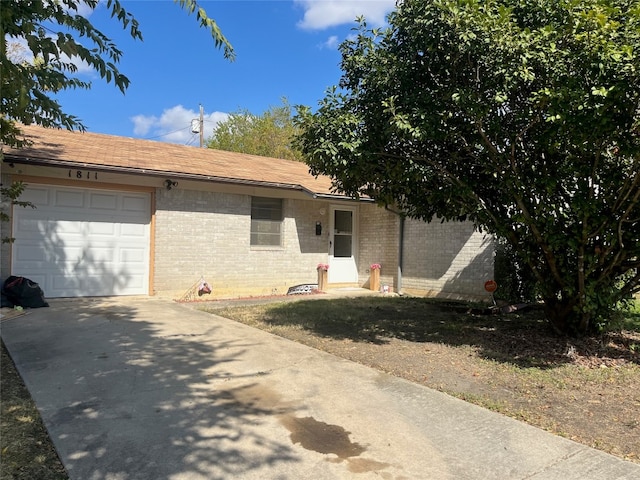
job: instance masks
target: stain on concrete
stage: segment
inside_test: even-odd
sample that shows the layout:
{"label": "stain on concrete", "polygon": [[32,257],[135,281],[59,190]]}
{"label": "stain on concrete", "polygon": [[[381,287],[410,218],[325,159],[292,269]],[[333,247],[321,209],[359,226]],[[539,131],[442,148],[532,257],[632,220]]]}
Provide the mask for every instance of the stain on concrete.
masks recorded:
{"label": "stain on concrete", "polygon": [[350,433],[340,426],[318,421],[312,417],[299,417],[290,414],[280,416],[280,422],[289,430],[292,443],[299,444],[305,449],[327,455],[334,454],[337,458],[327,459],[333,463],[339,463],[346,462],[348,470],[353,473],[363,473],[383,470],[391,466],[390,464],[360,457],[360,455],[366,451],[366,447],[351,441],[349,437]]}
{"label": "stain on concrete", "polygon": [[[277,391],[264,384],[255,383],[234,388],[216,391],[216,397],[224,408],[231,408],[246,414],[250,413],[256,415],[276,415],[279,421],[289,432],[291,443],[299,445],[306,450],[332,456],[326,460],[333,463],[345,463],[348,470],[353,473],[377,472],[389,468],[390,464],[360,457],[368,448],[350,439],[350,432],[338,425],[329,424],[318,420],[310,416],[302,417],[295,414],[297,407],[293,402],[285,402]],[[383,479],[392,479],[386,472],[381,472]]]}
{"label": "stain on concrete", "polygon": [[289,402],[283,401],[280,394],[267,386],[259,384],[252,384],[226,390],[220,390],[216,392],[216,396],[224,408],[230,408],[245,412],[250,411],[255,414],[282,414],[292,411],[293,405]]}
{"label": "stain on concrete", "polygon": [[377,471],[385,469],[391,466],[389,463],[379,462],[371,459],[361,458],[349,458],[348,461],[348,470],[353,473],[364,473],[373,471]]}
{"label": "stain on concrete", "polygon": [[366,448],[357,443],[352,442],[349,437],[349,433],[343,428],[337,425],[333,425],[318,421],[312,417],[306,417],[302,418],[291,415],[284,415],[280,417],[280,421],[290,432],[291,441],[295,444],[299,444],[305,449],[324,454],[334,454],[341,459],[358,456],[364,452]]}

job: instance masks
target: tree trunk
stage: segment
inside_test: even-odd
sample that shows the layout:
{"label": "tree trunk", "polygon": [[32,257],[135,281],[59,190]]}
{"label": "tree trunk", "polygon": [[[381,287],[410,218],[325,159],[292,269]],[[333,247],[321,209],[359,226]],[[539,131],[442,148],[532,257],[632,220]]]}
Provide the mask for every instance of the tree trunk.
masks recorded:
{"label": "tree trunk", "polygon": [[575,307],[579,304],[579,294],[574,298],[559,300],[556,298],[544,298],[544,308],[545,316],[556,333],[571,336],[577,336],[589,333],[591,326],[591,313],[576,311]]}

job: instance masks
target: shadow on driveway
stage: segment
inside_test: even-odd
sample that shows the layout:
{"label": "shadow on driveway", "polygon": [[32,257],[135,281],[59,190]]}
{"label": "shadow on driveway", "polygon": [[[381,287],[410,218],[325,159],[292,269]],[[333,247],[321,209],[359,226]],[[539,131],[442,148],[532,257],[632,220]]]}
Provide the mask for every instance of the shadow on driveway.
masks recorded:
{"label": "shadow on driveway", "polygon": [[[50,308],[29,311],[27,315],[3,322],[2,336],[41,412],[44,421],[71,479],[252,478],[252,470],[298,461],[285,434],[281,438],[265,435],[261,423],[270,421],[263,407],[246,395],[253,379],[260,375],[258,371],[234,372],[226,367],[255,346],[239,337],[233,340],[214,341],[220,328],[213,317],[201,316],[186,320],[184,307],[148,300],[142,310],[134,302],[74,301],[52,301]],[[278,413],[276,406],[271,404],[268,414]],[[242,385],[233,387],[237,380],[242,380]]]}

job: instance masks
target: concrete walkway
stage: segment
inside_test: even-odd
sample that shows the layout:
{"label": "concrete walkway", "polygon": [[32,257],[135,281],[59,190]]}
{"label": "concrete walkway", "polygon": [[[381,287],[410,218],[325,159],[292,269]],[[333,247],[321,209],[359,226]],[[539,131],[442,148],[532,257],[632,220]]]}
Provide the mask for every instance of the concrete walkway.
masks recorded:
{"label": "concrete walkway", "polygon": [[149,298],[52,301],[49,308],[30,310],[23,316],[2,320],[1,335],[38,406],[50,435],[72,480],[294,479],[350,479],[472,479],[599,480],[640,478],[640,465],[630,463],[429,389],[237,323],[172,302]]}

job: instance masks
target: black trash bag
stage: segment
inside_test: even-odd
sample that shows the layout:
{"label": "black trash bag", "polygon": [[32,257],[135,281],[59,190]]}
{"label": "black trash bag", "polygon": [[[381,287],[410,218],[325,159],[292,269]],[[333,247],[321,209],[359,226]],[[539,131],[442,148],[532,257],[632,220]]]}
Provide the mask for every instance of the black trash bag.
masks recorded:
{"label": "black trash bag", "polygon": [[1,300],[0,307],[5,308],[5,307],[12,308],[14,307],[13,301],[12,303],[6,295],[5,294],[3,289],[1,292]]}
{"label": "black trash bag", "polygon": [[5,281],[3,285],[2,292],[6,299],[14,305],[26,308],[32,308],[47,307],[50,305],[45,301],[44,293],[37,283],[24,277],[10,276]]}

